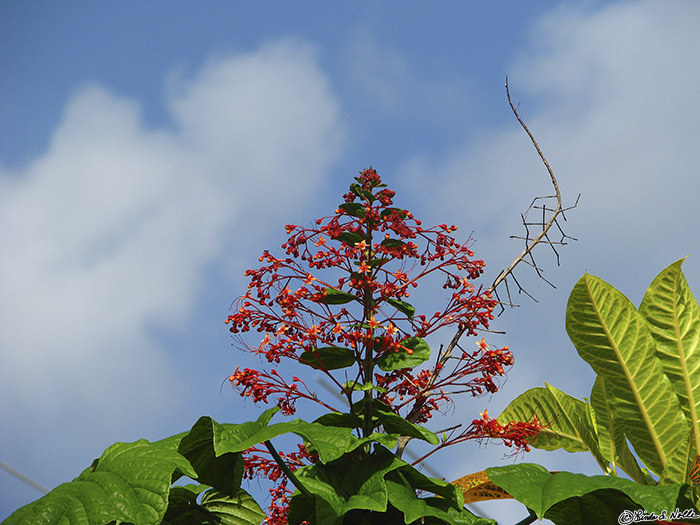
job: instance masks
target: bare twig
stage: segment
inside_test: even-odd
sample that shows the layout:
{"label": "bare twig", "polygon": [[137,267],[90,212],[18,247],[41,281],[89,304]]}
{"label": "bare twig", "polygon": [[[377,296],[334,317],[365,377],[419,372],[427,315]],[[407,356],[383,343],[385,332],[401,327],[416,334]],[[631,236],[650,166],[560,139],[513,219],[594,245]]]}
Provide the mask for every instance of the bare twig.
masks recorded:
{"label": "bare twig", "polygon": [[[543,276],[541,268],[535,263],[533,251],[539,244],[548,244],[553,251],[559,266],[559,255],[554,245],[566,245],[566,239],[577,240],[564,233],[558,221],[560,217],[566,221],[565,212],[577,206],[578,198],[573,206],[563,208],[561,194],[555,174],[533,135],[518,113],[518,105],[514,105],[511,98],[507,76],[505,86],[508,103],[517,120],[530,139],[549,175],[555,194],[543,197],[536,197],[521,218],[527,234],[523,237],[513,236],[525,242],[525,248],[513,261],[508,267],[501,271],[488,290],[495,295],[502,309],[506,306],[515,306],[512,301],[508,279],[512,280],[517,287],[519,294],[523,293],[537,302],[535,298],[521,286],[514,274],[514,270],[523,262],[532,267],[540,278],[553,287],[555,286]],[[465,331],[467,327],[460,327],[448,345],[440,350],[437,360],[437,364],[426,388],[426,394],[430,395],[431,389]],[[416,403],[407,417],[408,421],[415,422],[420,412],[420,407]],[[562,236],[558,242],[550,240],[549,233],[554,225]],[[396,455],[401,455],[410,438],[402,437],[399,442]],[[532,210],[540,210],[542,214],[541,220],[534,222],[528,218]],[[498,287],[502,284],[506,287],[507,302],[502,302],[498,294]],[[539,231],[531,236],[530,227],[539,226]],[[555,201],[554,206],[548,206],[546,201]]]}

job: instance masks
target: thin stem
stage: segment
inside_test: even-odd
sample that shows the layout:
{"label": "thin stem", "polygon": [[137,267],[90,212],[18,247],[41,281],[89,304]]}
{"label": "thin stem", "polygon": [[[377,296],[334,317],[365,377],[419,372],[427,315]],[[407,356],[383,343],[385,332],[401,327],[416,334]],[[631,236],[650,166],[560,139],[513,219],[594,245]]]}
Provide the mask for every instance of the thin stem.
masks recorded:
{"label": "thin stem", "polygon": [[264,441],[264,443],[270,453],[284,473],[297,489],[306,497],[313,498],[312,494],[304,487],[293,472],[283,460],[273,446],[270,440]]}

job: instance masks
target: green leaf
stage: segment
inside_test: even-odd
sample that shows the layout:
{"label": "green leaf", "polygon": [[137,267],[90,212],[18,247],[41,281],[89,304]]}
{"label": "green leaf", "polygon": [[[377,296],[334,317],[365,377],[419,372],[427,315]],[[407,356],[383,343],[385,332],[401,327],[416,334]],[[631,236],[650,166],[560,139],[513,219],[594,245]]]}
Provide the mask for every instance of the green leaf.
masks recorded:
{"label": "green leaf", "polygon": [[304,351],[299,358],[300,363],[322,370],[333,370],[345,368],[355,364],[355,352],[349,349],[341,347],[323,347],[312,351]]}
{"label": "green leaf", "polygon": [[365,391],[374,390],[378,392],[383,393],[387,392],[387,388],[376,386],[370,382],[365,383],[363,384],[357,381],[352,380],[347,382],[342,385],[343,392],[350,391]]}
{"label": "green leaf", "polygon": [[419,498],[416,494],[416,489],[423,490],[422,484],[414,479],[409,479],[408,473],[401,469],[387,476],[386,481],[389,501],[391,505],[402,512],[404,516],[404,523],[422,522],[422,518],[426,518],[426,523],[435,523],[459,525],[464,524],[496,524],[491,520],[485,520],[476,517],[468,511],[460,506],[459,510],[442,498],[431,497],[427,498]]}
{"label": "green leaf", "polygon": [[197,485],[189,484],[185,486],[175,486],[171,487],[169,498],[169,504],[162,522],[163,525],[181,525],[206,522],[212,517],[198,504],[197,499],[202,492],[209,488],[205,485]]}
{"label": "green leaf", "polygon": [[403,241],[396,239],[389,238],[391,239],[386,239],[381,242],[381,245],[387,248],[400,248],[404,246],[405,244]]}
{"label": "green leaf", "polygon": [[66,523],[72,525],[117,522],[144,523],[160,523],[166,511],[172,481],[183,475],[194,478],[196,474],[189,462],[177,452],[178,440],[170,439],[152,443],[143,439],[133,443],[117,443],[108,448],[96,462],[72,482],[61,484],[44,497],[19,509],[3,522],[8,525],[37,523],[37,518],[41,516],[41,523],[52,524]]}
{"label": "green leaf", "polygon": [[406,211],[402,209],[391,207],[393,208],[387,208],[383,210],[380,214],[381,217],[384,218],[393,212],[398,212],[398,213],[401,218],[405,218],[406,216]]}
{"label": "green leaf", "polygon": [[379,421],[383,426],[385,431],[390,434],[397,434],[401,436],[408,436],[423,440],[433,445],[439,444],[439,439],[434,433],[419,425],[410,422],[398,415],[392,412],[381,410],[374,410]]}
{"label": "green leaf", "polygon": [[359,243],[362,242],[363,238],[362,236],[354,232],[350,232],[346,231],[333,238],[334,239],[345,243],[349,245],[354,246]]}
{"label": "green leaf", "polygon": [[195,424],[188,434],[182,438],[178,449],[181,454],[188,459],[197,473],[197,481],[212,487],[226,495],[232,496],[239,490],[244,470],[244,462],[240,453],[227,452],[217,454],[215,448],[216,434],[222,431],[222,426],[208,417],[202,417]]}
{"label": "green leaf", "polygon": [[586,451],[590,450],[582,436],[584,430],[581,417],[586,404],[548,385],[547,388],[538,387],[526,391],[509,404],[507,408],[497,417],[498,423],[505,424],[511,421],[530,421],[534,414],[545,427],[530,445],[546,450],[555,450],[561,448],[570,452]]}
{"label": "green leaf", "polygon": [[386,301],[393,306],[398,310],[406,315],[409,320],[412,320],[415,314],[415,307],[408,303],[397,299],[390,298]]}
{"label": "green leaf", "polygon": [[[641,508],[648,512],[669,511],[675,509],[686,489],[686,485],[649,486],[639,484],[627,479],[610,476],[588,476],[566,472],[550,473],[542,466],[524,463],[516,465],[486,469],[488,476],[493,483],[505,490],[513,497],[534,511],[539,519],[550,519],[559,524],[616,523],[618,517],[622,511]],[[614,516],[614,521],[598,521],[595,514],[607,517]],[[591,515],[583,512],[593,512],[592,509],[598,509]]]}
{"label": "green leaf", "polygon": [[412,351],[410,354],[402,348],[399,352],[390,351],[380,356],[377,360],[377,364],[381,370],[388,371],[405,368],[413,368],[428,360],[430,356],[430,348],[426,341],[421,338],[415,337],[411,337],[401,342],[401,346]]}
{"label": "green leaf", "polygon": [[329,305],[334,305],[345,304],[359,299],[353,294],[345,292],[332,288],[324,288],[325,294],[319,298],[317,302],[323,303]]}
{"label": "green leaf", "polygon": [[352,216],[360,218],[364,217],[366,213],[366,209],[364,204],[360,203],[353,202],[344,203],[338,206],[348,214]]}
{"label": "green leaf", "polygon": [[318,454],[321,462],[327,462],[337,459],[345,453],[357,447],[360,440],[352,434],[352,428],[327,426],[319,423],[310,423],[297,419],[287,422],[264,426],[257,422],[251,422],[240,424],[219,424],[208,418],[202,418],[202,420],[207,419],[214,425],[214,446],[217,456],[229,452],[240,452],[250,447],[284,434],[293,433],[310,443]]}
{"label": "green leaf", "polygon": [[569,298],[566,320],[567,331],[581,357],[588,362],[599,375],[603,376],[612,395],[609,400],[615,421],[621,426],[641,460],[655,473],[659,474],[664,470],[670,454],[677,448],[679,436],[686,436],[687,424],[670,381],[664,373],[655,351],[655,344],[644,320],[627,298],[614,288],[597,277],[585,274],[575,286]]}
{"label": "green leaf", "polygon": [[639,312],[646,321],[656,345],[656,351],[664,371],[670,380],[693,432],[692,455],[700,453],[700,308],[687,283],[681,269],[684,258],[670,265],[657,276],[649,287],[639,308]]}
{"label": "green leaf", "polygon": [[601,453],[612,465],[613,473],[616,473],[617,465],[635,481],[642,484],[654,484],[649,474],[641,469],[627,444],[627,439],[621,427],[615,422],[614,417],[609,405],[608,400],[611,395],[606,386],[604,377],[598,376],[594,384],[591,394],[591,402],[595,415],[595,424]]}
{"label": "green leaf", "polygon": [[203,497],[200,506],[221,521],[217,522],[224,525],[259,525],[266,515],[254,499],[244,489],[239,489],[234,495],[228,496],[214,490],[210,490],[205,493]]}
{"label": "green leaf", "polygon": [[362,188],[359,184],[353,183],[350,187],[350,191],[361,198],[362,198],[371,203],[375,200],[375,198],[371,191],[366,190]]}
{"label": "green leaf", "polygon": [[340,523],[342,517],[354,510],[361,509],[384,513],[388,510],[389,489],[387,485],[387,475],[400,470],[405,477],[423,488],[441,496],[456,509],[461,508],[461,496],[455,488],[444,481],[428,478],[381,446],[377,446],[370,455],[349,454],[336,461],[325,464],[316,464],[296,470],[296,474],[302,484],[314,497],[313,503],[299,493],[295,493],[290,502],[289,524],[299,523],[303,518],[319,525]]}

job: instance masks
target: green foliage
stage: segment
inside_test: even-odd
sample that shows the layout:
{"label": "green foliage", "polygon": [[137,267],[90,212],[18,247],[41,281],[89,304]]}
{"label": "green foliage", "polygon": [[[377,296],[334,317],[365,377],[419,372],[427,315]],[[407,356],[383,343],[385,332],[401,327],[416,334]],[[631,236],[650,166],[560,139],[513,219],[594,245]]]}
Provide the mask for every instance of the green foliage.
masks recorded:
{"label": "green foliage", "polygon": [[[618,508],[631,509],[620,493],[645,510],[686,508],[692,504],[683,496],[685,489],[697,482],[690,469],[692,461],[700,452],[700,424],[698,408],[700,400],[700,309],[682,274],[680,260],[666,268],[653,280],[638,310],[623,294],[599,278],[586,274],[576,284],[569,299],[566,318],[567,331],[579,354],[598,374],[589,399],[578,400],[549,385],[529,390],[514,400],[497,419],[501,422],[535,416],[547,427],[531,445],[547,450],[589,451],[607,476],[591,484],[592,478],[581,478],[569,486],[561,485],[560,501],[548,500],[548,507],[534,501],[541,496],[547,498],[542,480],[551,475],[539,471],[537,481],[520,478],[522,472],[488,470],[490,479],[537,513],[559,523],[579,523],[574,506],[560,507],[565,497],[585,498],[575,504],[589,509],[593,497],[604,523],[610,517],[619,515]],[[625,472],[634,482],[616,477],[619,469]],[[642,494],[666,500],[643,499]]]}
{"label": "green foliage", "polygon": [[519,464],[504,467],[490,468],[486,470],[490,480],[535,512],[539,519],[549,519],[557,523],[569,525],[592,523],[616,523],[618,517],[623,511],[640,509],[658,514],[665,510],[685,507],[685,487],[680,485],[670,485],[662,487],[641,485],[626,479],[610,476],[588,476],[566,472],[550,473],[542,466],[531,464]]}
{"label": "green foliage", "polygon": [[[436,444],[439,440],[433,433],[386,410],[378,402],[372,416],[390,433],[375,433],[365,438],[357,438],[353,433],[354,425],[346,420],[351,414],[329,414],[311,423],[298,419],[284,423],[269,424],[278,407],[265,411],[256,421],[239,424],[221,424],[208,417],[201,417],[189,431],[154,443],[142,440],[132,443],[118,443],[112,446],[74,481],[61,485],[42,498],[18,510],[6,520],[4,524],[66,524],[127,523],[200,524],[211,523],[257,525],[266,516],[251,496],[240,487],[243,473],[242,450],[290,432],[302,437],[308,449],[319,455],[319,462],[296,472],[311,497],[298,493],[293,499],[295,516],[320,524],[339,524],[348,512],[394,513],[396,518],[410,523],[422,516],[431,516],[434,523],[454,524],[491,523],[475,517],[463,508],[461,493],[453,486],[443,481],[427,477],[389,451],[403,434]],[[198,483],[181,486],[172,484],[185,476]],[[441,497],[418,498],[416,489],[427,491]],[[372,446],[373,450],[368,455],[365,449]]]}

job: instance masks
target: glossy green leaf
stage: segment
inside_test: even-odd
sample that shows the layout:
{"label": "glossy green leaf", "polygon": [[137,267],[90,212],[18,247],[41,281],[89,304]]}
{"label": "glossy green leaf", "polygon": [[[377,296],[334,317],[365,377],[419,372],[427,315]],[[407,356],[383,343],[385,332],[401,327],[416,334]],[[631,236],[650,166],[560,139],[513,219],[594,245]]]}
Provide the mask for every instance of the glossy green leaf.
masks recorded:
{"label": "glossy green leaf", "polygon": [[201,507],[218,519],[221,525],[259,525],[266,515],[251,495],[241,488],[236,493],[231,496],[225,495],[214,490],[210,490],[205,493],[200,504]]}
{"label": "glossy green leaf", "polygon": [[61,484],[44,497],[19,509],[2,523],[9,525],[23,525],[29,523],[88,525],[96,523],[108,523],[112,521],[136,523],[159,523],[163,518],[167,508],[171,482],[182,475],[195,478],[196,474],[189,462],[177,452],[178,440],[172,439],[151,443],[143,439],[133,443],[117,443],[108,448],[96,462],[72,482]]}
{"label": "glossy green leaf", "polygon": [[584,431],[582,417],[585,403],[547,385],[547,388],[538,387],[528,390],[516,398],[496,419],[503,425],[511,421],[530,421],[534,415],[545,427],[530,445],[546,450],[555,450],[561,448],[570,452],[576,452],[589,450],[582,436]]}
{"label": "glossy green leaf", "polygon": [[363,237],[357,233],[345,231],[332,239],[346,243],[351,246],[353,246],[363,241]]}
{"label": "glossy green leaf", "polygon": [[416,312],[415,307],[408,303],[397,299],[390,298],[386,301],[393,306],[398,310],[407,316],[408,320],[412,320]]}
{"label": "glossy green leaf", "polygon": [[240,453],[234,452],[217,453],[215,449],[216,433],[220,431],[222,427],[208,418],[203,418],[198,421],[187,435],[182,438],[178,450],[180,454],[187,458],[197,473],[196,479],[201,483],[214,488],[224,494],[232,496],[237,492],[240,486],[244,470],[244,462]]}
{"label": "glossy green leaf", "polygon": [[588,362],[599,375],[603,376],[611,394],[610,404],[615,420],[623,429],[639,457],[649,469],[658,474],[662,472],[670,456],[678,445],[678,436],[686,434],[687,425],[670,381],[663,372],[660,361],[656,355],[654,341],[644,320],[627,298],[614,288],[597,277],[586,274],[576,284],[569,298],[566,320],[567,331],[581,357]]}
{"label": "glossy green leaf", "polygon": [[375,198],[371,191],[363,189],[359,184],[353,183],[350,187],[350,191],[356,195],[366,200],[371,203],[375,200]]}
{"label": "glossy green leaf", "polygon": [[386,239],[381,242],[381,245],[388,248],[400,248],[404,246],[406,244],[402,241],[397,239],[393,239],[389,238],[391,239]]}
{"label": "glossy green leaf", "polygon": [[416,489],[422,489],[419,483],[409,479],[405,473],[400,470],[387,476],[386,481],[389,503],[403,514],[403,523],[421,523],[424,518],[433,518],[426,523],[459,524],[496,524],[491,520],[485,520],[478,518],[462,507],[458,510],[452,505],[446,505],[444,499],[435,497],[421,498],[416,496]]}
{"label": "glossy green leaf", "polygon": [[406,210],[401,209],[391,207],[393,208],[387,208],[383,210],[379,215],[383,218],[394,212],[398,214],[401,218],[405,218],[406,216]]}
{"label": "glossy green leaf", "polygon": [[[333,461],[365,442],[353,435],[352,428],[331,426],[325,425],[317,422],[311,423],[298,419],[281,423],[267,425],[260,421],[240,424],[220,424],[207,417],[202,417],[196,425],[212,426],[214,433],[214,449],[217,456],[231,452],[240,452],[250,447],[284,434],[293,433],[305,440],[319,456],[321,462]],[[265,416],[270,412],[275,412],[280,410],[276,408],[266,411]],[[387,440],[395,442],[395,437],[388,436]]]}
{"label": "glossy green leaf", "polygon": [[397,434],[401,436],[407,436],[423,440],[433,445],[439,444],[439,439],[434,433],[419,425],[410,422],[398,415],[392,412],[381,410],[375,410],[377,418],[388,434]]}
{"label": "glossy green leaf", "polygon": [[342,369],[355,364],[355,352],[349,349],[341,347],[323,347],[313,351],[304,351],[299,358],[299,362],[317,369],[330,370]]}
{"label": "glossy green leaf", "polygon": [[686,491],[687,485],[648,486],[639,484],[627,479],[611,476],[588,476],[566,472],[550,473],[545,468],[538,465],[524,463],[515,465],[485,469],[492,482],[506,491],[513,497],[534,511],[539,519],[550,519],[558,524],[569,525],[595,523],[611,523],[607,521],[598,521],[595,516],[615,516],[614,524],[622,511],[640,508],[650,512],[658,512],[674,510]]}
{"label": "glossy green leaf", "polygon": [[387,388],[377,386],[369,382],[365,383],[364,384],[354,380],[352,380],[347,382],[342,385],[343,392],[356,391],[365,391],[374,390],[378,392],[383,393],[387,392]]}
{"label": "glossy green leaf", "polygon": [[362,218],[366,213],[366,208],[364,204],[360,203],[352,202],[344,203],[338,206],[348,214],[355,217]]}
{"label": "glossy green leaf", "polygon": [[[390,351],[380,356],[377,360],[377,364],[382,371],[389,371],[404,368],[412,368],[417,366],[428,360],[430,356],[430,349],[428,344],[422,338],[412,337],[401,342],[402,349],[398,352]],[[406,349],[410,349],[411,353],[407,353]]]}
{"label": "glossy green leaf", "polygon": [[595,413],[595,422],[600,450],[602,454],[611,464],[613,472],[616,473],[618,466],[634,480],[639,483],[652,485],[653,481],[647,472],[643,471],[639,466],[627,443],[627,439],[621,427],[616,423],[608,402],[608,398],[612,395],[607,389],[604,377],[598,375],[591,393],[591,404]]}
{"label": "glossy green leaf", "polygon": [[665,373],[670,379],[686,418],[693,431],[692,455],[700,452],[700,308],[687,283],[681,269],[683,259],[670,265],[655,278],[646,293],[639,309],[640,314],[645,319],[656,344],[657,353]]}
{"label": "glossy green leaf", "polygon": [[[388,510],[389,490],[386,480],[391,474],[400,471],[417,486],[441,496],[457,510],[461,507],[461,496],[455,488],[448,483],[425,476],[383,447],[378,446],[372,453],[364,457],[349,455],[327,464],[315,464],[295,471],[299,480],[314,497],[314,501],[310,502],[306,497],[298,493],[293,496],[290,506],[289,523],[294,524],[306,520],[320,525],[342,523],[341,518],[354,510],[369,510],[382,513]],[[412,495],[403,493],[395,496],[399,498],[417,498],[414,491]]]}
{"label": "glossy green leaf", "polygon": [[319,297],[318,302],[330,305],[334,305],[345,304],[357,300],[357,297],[353,294],[345,292],[332,288],[325,288],[325,293],[323,296]]}
{"label": "glossy green leaf", "polygon": [[208,512],[203,509],[197,501],[200,494],[209,488],[205,485],[197,485],[189,484],[184,486],[173,486],[170,491],[168,507],[162,522],[163,525],[167,525],[196,524],[205,522],[211,518]]}

